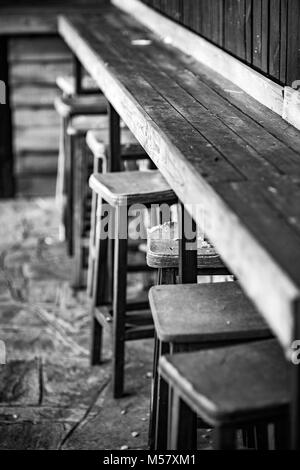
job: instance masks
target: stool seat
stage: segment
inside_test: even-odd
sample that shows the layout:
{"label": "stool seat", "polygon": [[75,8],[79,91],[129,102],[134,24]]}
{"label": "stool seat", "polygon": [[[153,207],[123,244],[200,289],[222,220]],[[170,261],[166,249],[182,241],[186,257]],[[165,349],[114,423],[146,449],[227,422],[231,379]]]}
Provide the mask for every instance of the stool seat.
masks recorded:
{"label": "stool seat", "polygon": [[139,171],[117,172],[102,174],[93,174],[90,178],[89,183],[91,188],[106,201],[113,206],[126,206],[134,204],[169,203],[176,202],[177,197],[164,178],[158,170],[150,170],[148,171]]}
{"label": "stool seat", "polygon": [[[148,229],[147,238],[147,263],[149,267],[162,269],[165,268],[178,268],[179,260],[178,224],[175,222],[167,222],[167,223]],[[212,245],[207,241],[200,239],[198,241],[198,268],[225,268],[224,264]]]}
{"label": "stool seat", "polygon": [[202,284],[168,285],[163,285],[152,287],[149,292],[149,299],[157,336],[162,342],[186,344],[190,343],[207,344],[232,340],[237,341],[248,340],[252,338],[271,338],[271,332],[261,316],[256,311],[245,295],[237,282],[220,282],[222,283]]}
{"label": "stool seat", "polygon": [[67,135],[85,136],[90,129],[100,129],[103,136],[108,141],[108,127],[107,116],[103,115],[88,115],[84,116],[80,115],[72,118],[67,128]]}
{"label": "stool seat", "polygon": [[[143,155],[146,159],[148,157],[143,148],[135,138],[128,128],[123,128],[121,135],[121,154],[123,159],[131,158],[135,159],[139,156]],[[108,133],[101,130],[88,130],[86,137],[86,141],[88,146],[96,158],[102,158],[106,153],[109,142],[108,141]]]}
{"label": "stool seat", "polygon": [[107,103],[105,97],[99,93],[91,95],[69,96],[60,96],[55,98],[54,103],[55,108],[59,115],[66,118],[76,115],[103,114],[107,114]]}
{"label": "stool seat", "polygon": [[287,362],[283,354],[282,349],[275,339],[234,346],[205,350],[200,352],[169,355],[161,357],[159,363],[159,370],[163,377],[192,409],[196,413],[213,426],[220,425],[244,423],[276,413],[287,413],[290,400],[290,375],[288,371]]}
{"label": "stool seat", "polygon": [[[57,86],[61,91],[64,95],[71,96],[76,94],[75,85],[75,80],[73,76],[58,76],[56,79],[56,84]],[[93,78],[89,76],[84,76],[82,80],[82,85],[83,89],[87,89],[95,92],[96,95],[97,91],[99,94],[99,88]]]}

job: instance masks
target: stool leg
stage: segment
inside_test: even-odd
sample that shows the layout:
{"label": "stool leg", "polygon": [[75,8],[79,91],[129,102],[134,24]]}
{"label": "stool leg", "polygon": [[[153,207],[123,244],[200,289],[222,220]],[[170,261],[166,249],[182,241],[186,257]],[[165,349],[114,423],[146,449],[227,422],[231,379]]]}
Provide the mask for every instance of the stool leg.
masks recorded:
{"label": "stool leg", "polygon": [[217,450],[234,450],[236,447],[236,431],[234,428],[227,426],[217,426],[214,430],[214,449]]}
{"label": "stool leg", "polygon": [[113,307],[113,394],[114,398],[119,398],[122,396],[124,387],[124,373],[125,351],[125,326],[126,304],[127,270],[127,260],[128,238],[123,238],[124,232],[124,224],[126,224],[126,236],[127,234],[127,206],[125,215],[125,208],[119,207],[116,210],[115,242],[114,263]]}
{"label": "stool leg", "polygon": [[[169,413],[168,409],[169,403],[169,387],[167,383],[162,378],[158,371],[158,362],[157,362],[154,378],[154,389],[157,395],[154,397],[155,403],[155,410],[154,421],[153,426],[155,430],[155,445],[154,443],[155,450],[167,450],[167,437],[168,421]],[[158,357],[158,361],[160,357],[165,354],[168,354],[170,350],[169,345],[170,344],[159,342]]]}
{"label": "stool leg", "polygon": [[197,450],[197,416],[185,402],[184,402],[173,389],[172,411],[169,425],[167,438],[168,442],[167,446],[167,450],[192,451]]}
{"label": "stool leg", "polygon": [[260,423],[255,426],[256,444],[256,449],[259,450],[268,450],[269,448],[268,426],[268,425],[269,424]]}
{"label": "stool leg", "polygon": [[159,341],[155,332],[154,343],[154,349],[153,368],[151,388],[150,407],[149,433],[148,436],[148,446],[150,450],[154,450],[155,446],[155,428],[156,424],[157,402],[157,369],[159,357]]}
{"label": "stool leg", "polygon": [[[87,293],[90,298],[93,294],[93,282],[95,267],[95,260],[96,238],[96,234],[97,212],[97,195],[95,191],[92,192],[91,213],[91,224],[90,231],[89,254],[88,268],[87,289]],[[100,173],[102,169],[102,161],[98,158],[94,157],[94,162],[93,169],[94,173]]]}
{"label": "stool leg", "polygon": [[67,250],[69,256],[73,256],[73,166],[74,162],[73,149],[73,138],[70,136],[66,136],[66,154],[65,152],[66,162],[65,166],[66,176],[65,186],[66,192],[65,220],[67,242]]}
{"label": "stool leg", "polygon": [[78,288],[83,287],[83,246],[82,248],[83,238],[84,206],[85,192],[87,188],[86,178],[87,168],[85,145],[85,138],[77,138],[73,149],[74,161],[74,212],[73,219],[74,223],[73,228],[74,252],[74,264],[73,283],[73,287]]}
{"label": "stool leg", "polygon": [[91,339],[91,365],[95,365],[100,364],[101,360],[102,344],[102,338],[103,334],[102,327],[95,315],[96,308],[107,303],[105,293],[106,295],[107,267],[107,240],[102,233],[102,222],[101,215],[102,199],[97,196],[96,207],[96,216],[95,251],[94,270],[91,309],[92,324]]}
{"label": "stool leg", "polygon": [[289,418],[286,416],[276,420],[274,424],[274,434],[275,446],[275,450],[289,450],[290,440],[290,429]]}
{"label": "stool leg", "polygon": [[66,240],[66,230],[64,218],[65,206],[65,183],[66,171],[65,167],[66,163],[66,157],[65,153],[66,149],[65,141],[66,137],[66,119],[61,117],[60,124],[59,152],[58,159],[57,171],[56,190],[56,203],[59,209],[60,217],[60,223],[59,232],[60,240]]}
{"label": "stool leg", "polygon": [[176,269],[170,268],[164,269],[166,268],[164,268],[158,269],[157,285],[165,285],[176,284]]}

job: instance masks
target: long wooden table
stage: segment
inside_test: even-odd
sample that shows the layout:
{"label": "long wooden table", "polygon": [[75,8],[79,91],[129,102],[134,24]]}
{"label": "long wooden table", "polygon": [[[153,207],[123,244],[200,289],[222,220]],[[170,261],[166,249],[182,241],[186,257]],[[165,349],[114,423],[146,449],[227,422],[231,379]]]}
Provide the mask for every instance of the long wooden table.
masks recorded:
{"label": "long wooden table", "polygon": [[98,16],[64,16],[59,19],[59,32],[76,56],[96,81],[106,97],[140,142],[182,201],[193,214],[232,271],[236,274],[244,289],[268,322],[286,349],[289,350],[294,333],[292,325],[295,314],[300,314],[300,154],[300,133],[277,115],[250,97],[234,84],[188,56],[162,41],[129,15],[111,7]]}

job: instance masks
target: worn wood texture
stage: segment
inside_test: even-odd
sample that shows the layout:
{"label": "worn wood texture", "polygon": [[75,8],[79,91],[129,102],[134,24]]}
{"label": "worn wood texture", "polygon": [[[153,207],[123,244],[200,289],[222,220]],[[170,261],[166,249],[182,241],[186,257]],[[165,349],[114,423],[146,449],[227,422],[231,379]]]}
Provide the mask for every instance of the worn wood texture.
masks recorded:
{"label": "worn wood texture", "polygon": [[270,331],[262,318],[255,310],[252,304],[246,297],[239,285],[234,282],[207,284],[189,284],[162,286],[156,286],[150,289],[149,296],[151,310],[158,338],[162,341],[172,343],[184,343],[193,342],[201,344],[234,340],[240,340],[260,337],[265,338],[270,337]]}
{"label": "worn wood texture", "polygon": [[[171,43],[183,52],[190,55],[197,60],[203,63],[233,82],[253,97],[279,114],[282,112],[282,87],[271,80],[218,47],[209,42],[194,32],[186,29],[161,15],[153,10],[148,8],[138,0],[112,0],[113,4],[129,13],[153,31],[159,36],[166,39],[168,43]],[[252,52],[247,45],[252,44],[252,36],[249,34],[248,21],[245,32],[247,55]],[[250,11],[246,9],[246,18],[251,19]],[[191,11],[192,18],[196,21],[197,16]]]}
{"label": "worn wood texture", "polygon": [[113,206],[129,206],[135,204],[165,203],[176,202],[176,196],[171,188],[159,171],[155,170],[144,171],[116,172],[105,174],[93,174],[90,179],[90,187],[101,197],[106,201]]}
{"label": "worn wood texture", "polygon": [[[299,155],[300,133],[277,115],[256,101],[231,82],[171,46],[165,45],[153,34],[129,15],[113,9],[99,17],[86,17],[60,18],[59,29],[61,34],[147,152],[180,199],[191,208],[194,203],[194,216],[228,266],[238,277],[243,287],[265,317],[288,351],[293,335],[293,320],[294,302],[299,296],[300,262],[297,202],[300,164]],[[147,45],[140,46],[134,40],[148,37]],[[287,187],[295,203],[289,207]]]}
{"label": "worn wood texture", "polygon": [[[248,344],[208,350],[195,353],[188,353],[165,356],[160,359],[160,370],[163,376],[175,389],[189,406],[204,420],[212,425],[244,423],[268,417],[272,419],[279,413],[287,412],[290,401],[289,380],[288,367],[281,349],[276,340],[267,340]],[[247,367],[245,367],[245,358],[247,358]]]}
{"label": "worn wood texture", "polygon": [[211,41],[225,50],[279,82],[291,85],[292,81],[299,77],[299,47],[300,43],[299,28],[299,2],[295,0],[199,0],[194,2],[189,0],[178,2],[177,9],[164,8],[163,2],[155,2],[155,0],[141,0],[141,2],[162,13],[177,23],[184,25],[203,37]]}

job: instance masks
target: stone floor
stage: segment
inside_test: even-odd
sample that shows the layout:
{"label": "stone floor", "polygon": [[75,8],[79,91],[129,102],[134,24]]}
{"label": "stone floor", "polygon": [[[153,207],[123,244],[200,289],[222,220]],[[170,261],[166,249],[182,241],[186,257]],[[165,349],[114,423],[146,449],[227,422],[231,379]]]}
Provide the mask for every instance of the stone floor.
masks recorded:
{"label": "stone floor", "polygon": [[19,200],[0,203],[0,339],[6,344],[6,365],[0,365],[0,449],[118,449],[122,448],[139,449],[146,448],[147,437],[152,349],[152,341],[131,343],[127,350],[126,383],[127,396],[117,402],[111,398],[110,385],[110,337],[105,338],[105,360],[103,365],[93,368],[89,367],[89,308],[85,293],[73,291],[70,286],[71,263],[66,254],[64,245],[58,241],[58,220],[53,199],[37,199],[32,201]]}

